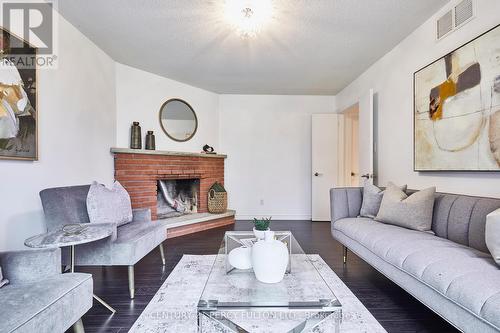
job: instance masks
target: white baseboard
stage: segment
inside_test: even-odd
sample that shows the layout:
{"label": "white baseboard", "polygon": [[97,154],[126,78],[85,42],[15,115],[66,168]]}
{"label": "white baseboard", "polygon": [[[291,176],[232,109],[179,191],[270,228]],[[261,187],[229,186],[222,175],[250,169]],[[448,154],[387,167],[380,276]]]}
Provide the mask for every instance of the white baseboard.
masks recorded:
{"label": "white baseboard", "polygon": [[247,214],[249,215],[243,214],[239,214],[237,213],[235,217],[236,220],[253,220],[253,218],[266,217],[272,217],[272,220],[311,220],[311,215],[296,215],[274,214]]}

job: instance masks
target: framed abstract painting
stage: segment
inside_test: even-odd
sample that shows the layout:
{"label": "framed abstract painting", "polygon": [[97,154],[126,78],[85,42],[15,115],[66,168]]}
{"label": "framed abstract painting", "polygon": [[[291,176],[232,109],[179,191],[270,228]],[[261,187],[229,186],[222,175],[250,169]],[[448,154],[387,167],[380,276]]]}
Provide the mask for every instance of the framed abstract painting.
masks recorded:
{"label": "framed abstract painting", "polygon": [[23,59],[35,58],[37,54],[37,49],[32,47],[21,39],[0,28],[0,159],[38,160],[37,87],[37,71],[36,64],[27,64]]}
{"label": "framed abstract painting", "polygon": [[414,171],[500,171],[500,25],[499,25],[434,62],[414,73]]}

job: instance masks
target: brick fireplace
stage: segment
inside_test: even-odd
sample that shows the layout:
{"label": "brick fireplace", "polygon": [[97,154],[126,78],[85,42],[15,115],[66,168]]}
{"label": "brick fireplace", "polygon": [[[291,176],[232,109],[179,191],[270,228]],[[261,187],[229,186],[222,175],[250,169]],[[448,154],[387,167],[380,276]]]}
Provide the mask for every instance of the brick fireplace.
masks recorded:
{"label": "brick fireplace", "polygon": [[112,148],[111,151],[114,155],[115,177],[129,192],[133,208],[151,208],[153,221],[157,219],[157,180],[182,179],[199,179],[198,213],[208,213],[207,200],[209,188],[216,182],[224,184],[224,163],[226,156],[218,154],[214,155],[204,154],[138,150]]}

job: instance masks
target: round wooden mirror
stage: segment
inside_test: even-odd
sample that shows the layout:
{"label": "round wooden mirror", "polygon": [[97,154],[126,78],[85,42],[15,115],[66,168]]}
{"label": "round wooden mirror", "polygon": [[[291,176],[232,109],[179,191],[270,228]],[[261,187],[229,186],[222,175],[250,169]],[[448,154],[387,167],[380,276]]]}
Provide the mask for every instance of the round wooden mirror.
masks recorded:
{"label": "round wooden mirror", "polygon": [[159,115],[161,127],[166,135],[173,140],[180,142],[184,142],[190,140],[196,133],[198,125],[197,117],[192,107],[186,102],[180,99],[170,99],[161,106]]}

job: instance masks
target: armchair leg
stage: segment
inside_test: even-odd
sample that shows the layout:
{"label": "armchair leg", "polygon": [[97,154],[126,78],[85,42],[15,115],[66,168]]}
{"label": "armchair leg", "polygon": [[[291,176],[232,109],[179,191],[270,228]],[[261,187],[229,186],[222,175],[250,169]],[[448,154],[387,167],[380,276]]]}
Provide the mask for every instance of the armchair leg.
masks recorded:
{"label": "armchair leg", "polygon": [[163,266],[165,266],[165,255],[164,250],[163,243],[160,243],[159,248],[162,261]]}
{"label": "armchair leg", "polygon": [[347,263],[347,252],[348,250],[346,246],[343,246],[343,264],[346,265]]}
{"label": "armchair leg", "polygon": [[79,320],[72,325],[74,333],[85,333],[83,323],[81,317]]}
{"label": "armchair leg", "polygon": [[134,267],[135,266],[131,265],[129,266],[128,267],[128,277],[129,287],[130,299],[134,299],[135,295],[135,290],[134,271]]}

